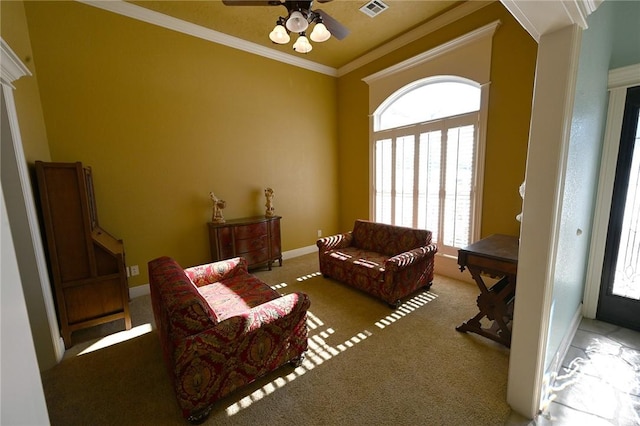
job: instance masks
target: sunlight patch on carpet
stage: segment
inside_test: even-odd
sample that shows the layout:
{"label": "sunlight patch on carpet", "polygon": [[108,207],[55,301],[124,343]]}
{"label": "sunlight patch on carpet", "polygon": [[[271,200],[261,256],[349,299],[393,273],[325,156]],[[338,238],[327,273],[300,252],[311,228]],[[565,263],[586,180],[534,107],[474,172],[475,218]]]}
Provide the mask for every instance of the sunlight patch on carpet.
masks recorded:
{"label": "sunlight patch on carpet", "polygon": [[376,322],[375,325],[381,329],[387,327],[430,302],[436,299],[438,295],[427,291],[419,294],[404,302],[392,313],[384,318]]}
{"label": "sunlight patch on carpet", "polygon": [[[301,376],[369,338],[373,333],[366,329],[357,333],[343,342],[333,346],[326,342],[335,333],[335,329],[331,327],[325,327],[325,322],[308,310],[307,315],[307,326],[310,331],[308,339],[308,350],[301,366],[295,368],[294,371],[284,376],[280,376],[248,395],[243,397],[226,408],[226,414],[230,417],[276,391]],[[428,291],[419,294],[407,300],[389,315],[373,323],[379,328],[383,329],[421,308],[439,296]],[[309,277],[317,275],[312,273]],[[297,279],[299,281],[305,277]]]}
{"label": "sunlight patch on carpet", "polygon": [[77,356],[83,355],[114,345],[139,337],[152,331],[152,326],[148,323],[142,325],[131,328],[131,329],[112,334],[102,338],[79,353]]}
{"label": "sunlight patch on carpet", "polygon": [[305,281],[307,280],[321,275],[320,272],[316,272],[314,273],[308,274],[297,278],[296,280],[299,282]]}
{"label": "sunlight patch on carpet", "polygon": [[284,282],[282,282],[282,283],[274,285],[271,286],[272,289],[276,290],[280,290],[284,288],[288,287],[288,284]]}

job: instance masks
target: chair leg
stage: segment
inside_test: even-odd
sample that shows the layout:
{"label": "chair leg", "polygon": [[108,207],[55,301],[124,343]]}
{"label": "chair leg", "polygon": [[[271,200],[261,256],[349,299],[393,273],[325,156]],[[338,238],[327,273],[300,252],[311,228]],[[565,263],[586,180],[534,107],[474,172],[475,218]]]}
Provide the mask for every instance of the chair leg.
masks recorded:
{"label": "chair leg", "polygon": [[212,405],[191,414],[187,419],[188,422],[193,425],[197,425],[201,424],[206,421],[210,414],[213,408],[213,405]]}
{"label": "chair leg", "polygon": [[301,366],[305,358],[305,353],[303,353],[298,356],[299,357],[292,358],[289,362],[290,365],[295,368]]}

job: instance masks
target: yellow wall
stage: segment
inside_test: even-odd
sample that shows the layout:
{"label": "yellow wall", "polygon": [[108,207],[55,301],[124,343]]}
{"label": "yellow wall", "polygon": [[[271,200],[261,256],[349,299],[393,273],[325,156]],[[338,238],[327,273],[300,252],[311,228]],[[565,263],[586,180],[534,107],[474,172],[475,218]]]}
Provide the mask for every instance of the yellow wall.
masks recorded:
{"label": "yellow wall", "polygon": [[34,61],[24,8],[22,1],[0,1],[0,33],[3,39],[26,66],[33,75],[25,76],[13,83],[16,88],[14,94],[24,152],[28,163],[39,159],[47,161],[50,157],[45,125],[40,98],[36,69]]}
{"label": "yellow wall", "polygon": [[335,78],[294,67],[138,21],[75,2],[29,2],[24,3],[40,81],[42,99],[52,161],[81,161],[93,169],[99,220],[102,227],[124,241],[128,265],[139,264],[141,275],[129,279],[130,287],[148,282],[146,263],[157,256],[171,255],[185,267],[210,261],[206,223],[211,219],[210,190],[228,203],[223,215],[228,219],[264,214],[264,187],[273,187],[275,213],[282,216],[283,251],[314,245],[320,228],[327,234],[337,229],[337,118],[335,112],[337,90]]}
{"label": "yellow wall", "polygon": [[489,99],[489,108],[481,234],[485,236],[495,233],[519,235],[519,223],[514,219],[521,209],[521,200],[518,189],[524,178],[537,46],[535,42],[497,1],[479,11],[358,69],[340,78],[338,88],[340,179],[340,227],[345,230],[350,229],[355,219],[369,217],[369,125],[368,85],[361,79],[367,76],[424,52],[473,30],[499,19],[502,23],[494,35],[491,66],[491,85]]}
{"label": "yellow wall", "polygon": [[[482,236],[498,232],[517,235],[519,227],[514,218],[522,205],[517,191],[524,175],[536,50],[536,44],[498,2],[338,79],[239,51],[74,2],[25,2],[26,14],[36,66],[52,161],[80,161],[93,168],[100,224],[125,243],[128,265],[138,264],[142,275],[130,278],[130,286],[147,283],[146,262],[158,256],[171,255],[186,267],[210,260],[206,227],[211,215],[210,191],[228,202],[224,214],[227,219],[264,214],[263,187],[274,188],[276,213],[282,216],[283,251],[314,245],[319,228],[325,235],[351,228],[354,219],[369,217],[369,143],[368,86],[360,79],[500,18],[502,24],[494,36],[488,128]],[[47,153],[35,150],[40,156],[28,155],[28,160],[47,159]]]}

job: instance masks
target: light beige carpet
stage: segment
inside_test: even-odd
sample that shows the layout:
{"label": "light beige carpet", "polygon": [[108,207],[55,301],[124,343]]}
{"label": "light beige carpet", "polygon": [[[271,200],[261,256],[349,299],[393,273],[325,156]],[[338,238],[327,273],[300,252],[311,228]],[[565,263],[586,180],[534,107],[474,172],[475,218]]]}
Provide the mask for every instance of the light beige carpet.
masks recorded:
{"label": "light beige carpet", "polygon": [[[310,350],[302,367],[296,369],[286,366],[218,402],[206,424],[215,425],[504,425],[511,412],[505,401],[509,350],[478,335],[458,333],[454,328],[476,314],[477,288],[470,284],[437,276],[430,292],[419,292],[394,311],[384,303],[356,290],[323,277],[318,272],[316,254],[285,260],[284,266],[254,273],[283,293],[301,290],[309,294],[312,303],[309,314]],[[57,425],[182,425],[187,423],[182,419],[163,363],[156,331],[147,332],[153,325],[149,296],[132,299],[133,332],[117,333],[124,328],[121,322],[74,333],[75,341],[87,340],[70,348],[61,364],[42,374],[51,423]],[[108,338],[143,333],[137,337],[80,355],[86,349],[106,344],[99,336],[116,332]]]}

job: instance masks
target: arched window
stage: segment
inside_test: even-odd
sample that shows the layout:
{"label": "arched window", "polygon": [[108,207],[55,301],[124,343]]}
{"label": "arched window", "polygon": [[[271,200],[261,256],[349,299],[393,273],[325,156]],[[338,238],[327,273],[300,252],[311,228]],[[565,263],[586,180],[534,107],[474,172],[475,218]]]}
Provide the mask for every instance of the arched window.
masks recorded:
{"label": "arched window", "polygon": [[481,99],[481,86],[471,80],[449,76],[439,76],[420,80],[407,85],[390,96],[378,107],[373,116],[374,168],[374,213],[376,221],[431,230],[441,253],[455,255],[458,248],[468,245],[472,240],[475,218],[478,140]]}
{"label": "arched window", "polygon": [[480,89],[478,85],[450,77],[435,77],[418,81],[403,88],[388,98],[379,108],[375,114],[374,131],[385,130],[462,114],[480,110]]}

